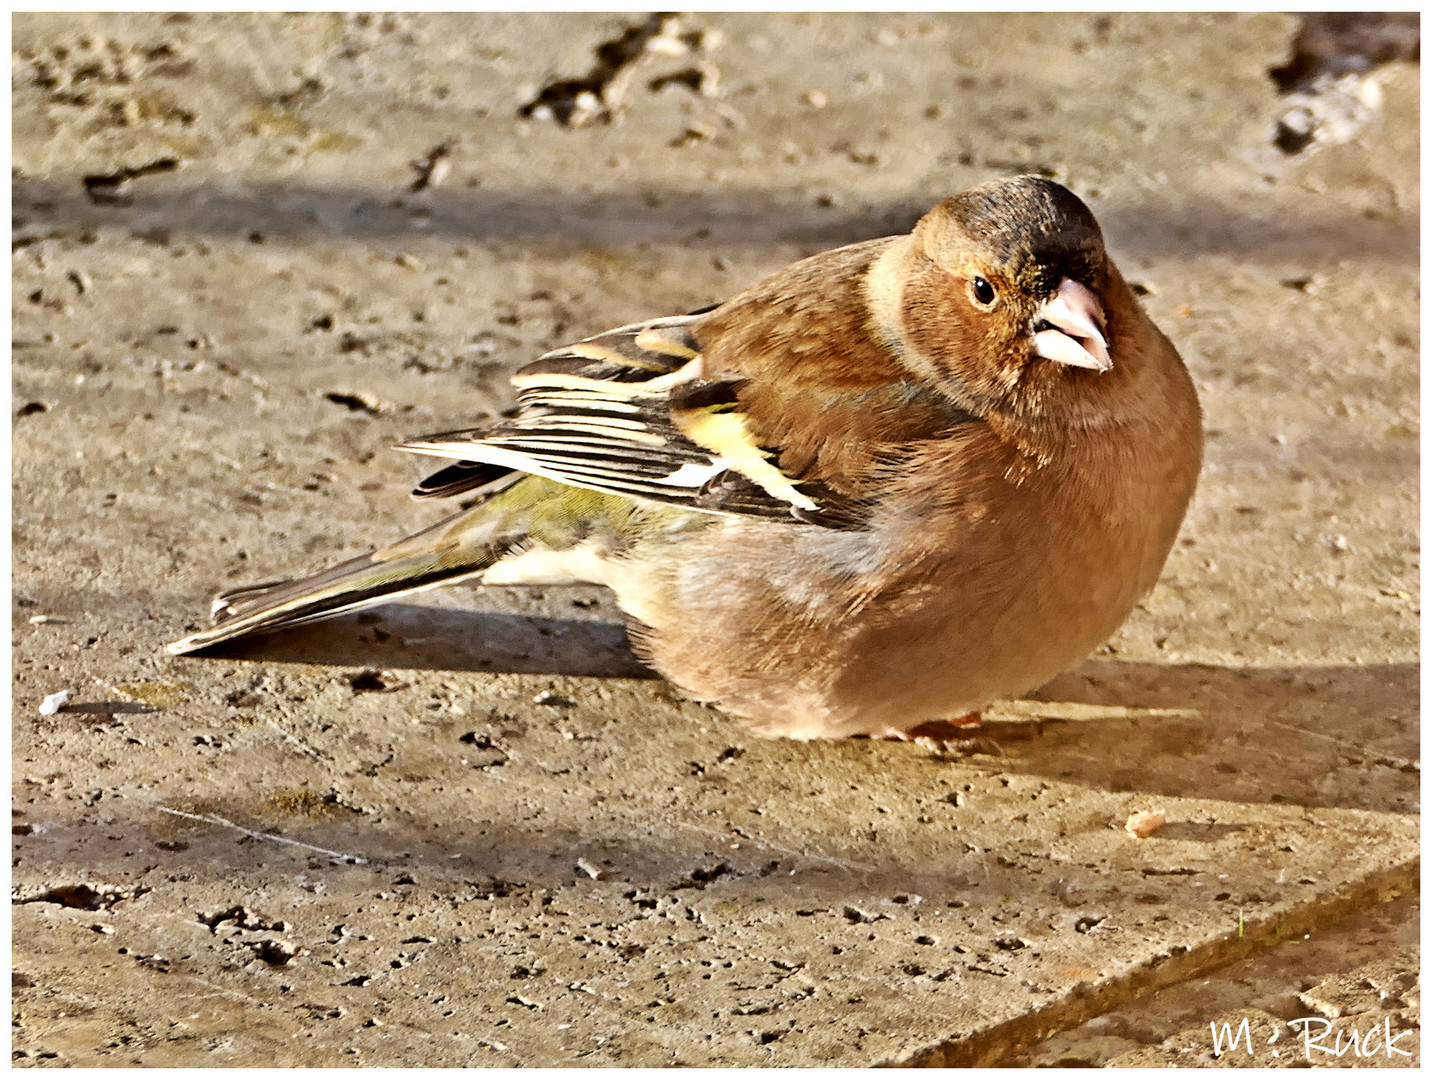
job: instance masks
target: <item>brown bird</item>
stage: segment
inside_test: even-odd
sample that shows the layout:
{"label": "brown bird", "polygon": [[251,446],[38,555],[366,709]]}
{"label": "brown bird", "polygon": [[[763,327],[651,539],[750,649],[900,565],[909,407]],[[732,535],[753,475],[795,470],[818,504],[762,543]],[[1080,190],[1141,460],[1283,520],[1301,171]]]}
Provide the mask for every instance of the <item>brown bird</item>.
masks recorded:
{"label": "brown bird", "polygon": [[215,626],[168,646],[176,654],[382,602],[400,594],[469,578],[488,584],[591,582],[611,587],[630,620],[634,647],[661,675],[768,734],[800,738],[905,734],[1035,688],[1082,658],[1113,633],[1159,576],[1195,487],[1203,451],[1199,404],[1188,372],[1108,257],[1095,217],[1073,193],[1048,179],[1028,176],[993,180],[935,206],[909,234],[850,245],[794,263],[711,309],[619,328],[545,355],[512,377],[520,398],[515,415],[486,429],[438,434],[400,447],[455,460],[418,486],[418,497],[477,493],[482,502],[410,537],[307,579],[230,593],[215,601]]}

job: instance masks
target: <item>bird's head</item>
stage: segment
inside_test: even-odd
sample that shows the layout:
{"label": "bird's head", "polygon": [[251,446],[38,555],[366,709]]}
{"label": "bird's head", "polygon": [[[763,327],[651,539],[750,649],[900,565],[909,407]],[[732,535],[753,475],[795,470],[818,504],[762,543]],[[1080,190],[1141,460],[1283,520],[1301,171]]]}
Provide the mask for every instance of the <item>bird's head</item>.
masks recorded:
{"label": "bird's head", "polygon": [[921,219],[909,237],[895,243],[871,270],[869,290],[876,321],[908,367],[929,379],[966,408],[1030,415],[1077,390],[1078,384],[1095,385],[1119,364],[1118,342],[1112,341],[1107,293],[1111,277],[1100,228],[1087,206],[1067,188],[1039,176],[1020,176],[984,183],[938,205]]}

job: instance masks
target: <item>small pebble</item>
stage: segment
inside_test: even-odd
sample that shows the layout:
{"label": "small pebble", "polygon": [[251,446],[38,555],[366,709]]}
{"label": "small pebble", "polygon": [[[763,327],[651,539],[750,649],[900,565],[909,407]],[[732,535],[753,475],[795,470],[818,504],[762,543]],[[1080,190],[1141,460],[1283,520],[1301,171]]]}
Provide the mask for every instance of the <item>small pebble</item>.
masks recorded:
{"label": "small pebble", "polygon": [[55,715],[69,700],[71,692],[67,689],[49,695],[45,697],[39,707],[39,714],[44,715]]}
{"label": "small pebble", "polygon": [[605,872],[584,858],[579,858],[576,863],[576,868],[593,879],[600,880],[605,877]]}
{"label": "small pebble", "polygon": [[426,187],[433,188],[440,186],[447,178],[451,171],[451,163],[447,158],[443,157],[432,163],[427,174]]}
{"label": "small pebble", "polygon": [[1138,811],[1129,816],[1124,825],[1125,831],[1135,838],[1144,839],[1156,833],[1165,823],[1165,812],[1161,809]]}
{"label": "small pebble", "polygon": [[652,54],[669,57],[677,57],[685,55],[688,51],[688,46],[678,38],[664,35],[659,35],[649,40],[646,45],[646,51]]}

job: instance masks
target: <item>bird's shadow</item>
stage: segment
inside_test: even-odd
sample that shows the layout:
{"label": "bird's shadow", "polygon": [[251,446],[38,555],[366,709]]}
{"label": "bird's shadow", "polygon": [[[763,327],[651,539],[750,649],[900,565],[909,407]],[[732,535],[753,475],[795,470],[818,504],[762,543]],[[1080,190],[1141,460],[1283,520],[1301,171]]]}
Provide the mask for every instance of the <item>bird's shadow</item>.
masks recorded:
{"label": "bird's shadow", "polygon": [[1011,771],[1077,781],[1104,789],[1246,803],[1263,802],[1409,812],[1416,809],[1420,772],[1420,666],[1416,663],[1256,666],[1133,662],[1094,658],[1005,708],[1029,718],[1052,716],[1058,719],[1039,725],[1037,737],[1017,745],[1004,764]]}
{"label": "bird's shadow", "polygon": [[[1027,735],[1003,743],[1002,769],[1077,781],[1116,791],[1148,791],[1189,797],[1394,810],[1413,807],[1420,768],[1419,666],[1414,663],[1367,665],[1254,667],[1136,662],[1094,658],[1018,701],[995,707],[992,714],[1027,721]],[[392,604],[208,651],[209,655],[363,668],[519,673],[653,679],[658,676],[633,654],[626,631],[596,608],[588,620]]]}
{"label": "bird's shadow", "polygon": [[634,655],[624,626],[610,622],[451,609],[410,604],[387,604],[366,611],[205,649],[203,655],[255,660],[394,669],[555,674],[592,677],[655,678],[659,676]]}

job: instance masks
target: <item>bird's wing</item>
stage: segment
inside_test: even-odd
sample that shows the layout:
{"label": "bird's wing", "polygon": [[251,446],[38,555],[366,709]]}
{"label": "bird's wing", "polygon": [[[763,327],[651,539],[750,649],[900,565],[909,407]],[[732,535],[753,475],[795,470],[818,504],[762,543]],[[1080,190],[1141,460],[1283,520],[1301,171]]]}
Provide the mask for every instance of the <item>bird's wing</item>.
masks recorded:
{"label": "bird's wing", "polygon": [[739,407],[740,379],[706,377],[699,347],[689,328],[696,315],[656,319],[620,328],[548,353],[511,377],[519,397],[514,415],[488,428],[436,434],[399,445],[399,449],[457,459],[422,483],[416,495],[447,495],[500,483],[510,471],[536,474],[581,487],[660,501],[718,514],[796,518],[835,527],[847,524],[848,512],[820,485],[784,475],[752,438]]}
{"label": "bird's wing", "polygon": [[878,475],[919,439],[940,438],[974,418],[910,377],[890,347],[869,332],[863,273],[886,240],[830,251],[795,264],[711,309],[624,326],[546,354],[511,377],[519,397],[514,415],[488,428],[439,434],[405,443],[398,448],[457,460],[425,481],[415,494],[450,494],[500,482],[506,469],[540,475],[566,483],[726,515],[790,518],[834,528],[858,527],[878,493]]}

